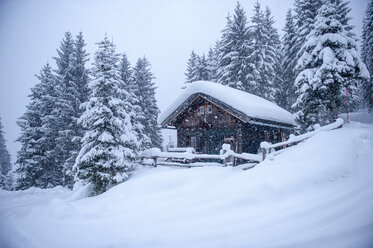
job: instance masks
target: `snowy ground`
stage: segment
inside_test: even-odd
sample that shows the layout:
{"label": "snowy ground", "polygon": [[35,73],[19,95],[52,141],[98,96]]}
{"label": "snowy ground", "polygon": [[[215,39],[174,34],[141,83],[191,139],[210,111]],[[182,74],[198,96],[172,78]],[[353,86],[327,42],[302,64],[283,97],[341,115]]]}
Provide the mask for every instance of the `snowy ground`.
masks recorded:
{"label": "snowy ground", "polygon": [[21,192],[12,192],[0,191],[0,247],[41,248],[108,247],[112,248],[121,247],[245,247],[328,248],[339,247],[368,248],[373,246],[373,125],[353,122],[340,129],[321,133],[275,157],[273,161],[265,161],[252,169],[244,171],[237,168],[227,168],[215,167],[184,169],[176,168],[140,168],[130,180],[97,197],[78,200],[73,200],[71,192],[62,188],[56,188],[48,190],[32,189]]}

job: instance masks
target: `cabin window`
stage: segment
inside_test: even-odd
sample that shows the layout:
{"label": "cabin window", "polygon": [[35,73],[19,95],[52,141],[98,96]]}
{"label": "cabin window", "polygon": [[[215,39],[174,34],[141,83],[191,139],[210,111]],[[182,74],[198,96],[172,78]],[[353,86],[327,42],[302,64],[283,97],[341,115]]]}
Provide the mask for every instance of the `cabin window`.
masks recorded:
{"label": "cabin window", "polygon": [[212,113],[212,105],[208,105],[207,107],[207,111],[208,113]]}
{"label": "cabin window", "polygon": [[200,106],[199,110],[199,114],[204,114],[204,110],[205,112],[204,107],[205,106]]}

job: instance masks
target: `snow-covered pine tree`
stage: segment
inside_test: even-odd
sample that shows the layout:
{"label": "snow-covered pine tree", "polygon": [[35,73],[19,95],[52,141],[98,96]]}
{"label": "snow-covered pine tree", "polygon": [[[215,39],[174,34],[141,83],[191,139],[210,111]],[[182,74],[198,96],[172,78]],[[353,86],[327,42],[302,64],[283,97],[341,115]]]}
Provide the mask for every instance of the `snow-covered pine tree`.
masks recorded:
{"label": "snow-covered pine tree", "polygon": [[238,89],[253,93],[256,89],[254,78],[255,71],[254,70],[254,65],[248,60],[249,56],[252,52],[250,35],[245,12],[238,2],[234,11],[233,20],[228,15],[227,20],[226,28],[222,31],[222,37],[218,44],[218,48],[217,52],[218,56],[218,68],[217,70],[218,78],[217,82],[221,84],[226,85]]}
{"label": "snow-covered pine tree", "polygon": [[[311,31],[317,14],[318,9],[321,7],[323,0],[295,0],[294,6],[295,6],[294,10],[295,14],[294,19],[295,17],[295,29],[296,35],[295,39],[293,43],[294,47],[294,51],[297,51],[297,56],[293,57],[291,64],[296,65],[301,55],[300,51],[302,46],[303,46],[307,39],[307,37]],[[295,68],[295,74],[298,75],[300,71]]]}
{"label": "snow-covered pine tree", "polygon": [[185,84],[191,83],[195,81],[199,81],[198,76],[197,66],[199,62],[199,57],[193,50],[191,53],[190,57],[187,62],[187,68],[185,73],[186,79]]}
{"label": "snow-covered pine tree", "polygon": [[309,33],[310,33],[317,14],[318,9],[321,7],[322,3],[323,0],[295,0],[295,10],[294,8],[296,15],[296,24],[298,37],[297,38],[297,43],[302,44],[300,45],[304,44]]}
{"label": "snow-covered pine tree", "polygon": [[41,121],[37,102],[39,97],[36,93],[39,85],[34,86],[35,92],[32,89],[32,94],[30,95],[31,103],[27,105],[26,112],[21,116],[17,122],[21,130],[21,135],[16,141],[21,142],[21,148],[17,153],[17,157],[15,165],[13,169],[14,179],[14,190],[20,190],[27,189],[33,186],[39,186],[38,179],[43,169],[40,163],[42,151],[37,141],[43,137],[40,129]]}
{"label": "snow-covered pine tree", "polygon": [[287,13],[286,18],[285,26],[283,30],[284,34],[282,38],[281,61],[281,67],[282,71],[280,83],[276,95],[276,103],[285,109],[290,111],[292,104],[296,101],[294,83],[296,76],[295,70],[296,64],[295,57],[297,57],[297,52],[296,48],[294,44],[296,36],[295,24],[291,9],[289,9]]}
{"label": "snow-covered pine tree", "polygon": [[370,79],[363,81],[361,86],[363,95],[364,103],[369,112],[373,110],[373,0],[371,0],[368,5],[365,14],[363,21],[362,44],[362,58],[367,67],[370,74]]}
{"label": "snow-covered pine tree", "polygon": [[81,31],[76,37],[72,51],[71,66],[71,78],[72,82],[70,86],[71,88],[69,97],[65,97],[64,101],[72,103],[73,109],[67,108],[72,111],[71,122],[69,127],[70,131],[66,132],[66,134],[71,133],[71,139],[68,146],[65,146],[65,152],[69,154],[69,156],[66,160],[63,166],[64,182],[63,182],[65,186],[72,188],[74,183],[74,174],[72,169],[81,147],[81,140],[84,134],[83,127],[77,122],[78,118],[82,115],[83,111],[80,107],[81,104],[88,101],[89,91],[88,87],[89,77],[89,72],[85,65],[88,60],[88,54],[85,50],[86,43],[85,42]]}
{"label": "snow-covered pine tree", "polygon": [[[337,18],[344,28],[349,38],[349,43],[357,49],[357,45],[358,40],[355,33],[353,31],[354,26],[349,23],[352,19],[350,16],[351,9],[349,6],[349,1],[341,0],[330,0],[336,5],[337,13]],[[347,89],[349,110],[351,111],[355,111],[361,108],[362,102],[362,97],[359,89],[361,85],[362,81],[355,79],[349,79],[352,80],[356,80],[356,82],[350,83]],[[343,89],[341,96],[343,101],[346,102],[346,89]],[[341,107],[341,111],[346,111],[346,107],[344,103]]]}
{"label": "snow-covered pine tree", "polygon": [[250,61],[255,64],[256,69],[259,73],[255,77],[258,85],[256,94],[268,100],[275,101],[275,94],[278,86],[277,84],[280,78],[279,74],[280,69],[275,69],[280,67],[280,39],[277,30],[273,27],[274,21],[268,6],[263,14],[259,2],[257,1],[254,7],[255,14],[252,19],[251,34],[253,38],[253,45],[254,49]]}
{"label": "snow-covered pine tree", "polygon": [[128,114],[129,114],[131,118],[131,122],[135,136],[137,137],[137,141],[136,152],[138,152],[145,149],[146,144],[150,143],[149,137],[145,134],[144,130],[144,126],[143,124],[146,120],[144,113],[140,105],[140,103],[136,96],[140,90],[134,82],[132,72],[131,66],[125,53],[123,53],[119,64],[119,77],[123,87],[123,94],[122,98],[126,104],[126,110]]}
{"label": "snow-covered pine tree", "polygon": [[324,124],[332,121],[337,117],[339,109],[341,105],[341,91],[342,87],[347,87],[357,78],[366,78],[368,74],[364,64],[360,60],[356,47],[353,43],[344,27],[339,21],[336,6],[331,0],[325,0],[324,4],[318,11],[313,28],[301,50],[301,57],[298,62],[298,66],[301,71],[296,79],[296,85],[300,95],[294,105],[297,108],[296,119],[303,129],[303,130],[313,124],[318,123]]}
{"label": "snow-covered pine tree", "polygon": [[197,76],[198,80],[209,80],[209,75],[208,66],[205,54],[202,54],[202,56],[198,56],[197,63]]}
{"label": "snow-covered pine tree", "polygon": [[58,117],[60,113],[58,106],[59,102],[59,87],[54,76],[51,68],[48,63],[42,70],[38,78],[40,82],[31,89],[32,93],[30,96],[32,102],[27,106],[27,110],[17,123],[21,128],[21,136],[17,139],[21,144],[21,150],[18,152],[16,164],[14,169],[15,179],[14,189],[26,189],[33,186],[44,188],[57,186],[62,184],[62,165],[56,163],[56,142],[58,135],[58,131],[56,127],[59,121]]}
{"label": "snow-covered pine tree", "polygon": [[157,122],[158,116],[160,112],[157,106],[157,102],[155,98],[155,90],[156,88],[153,81],[154,77],[150,70],[151,65],[145,56],[144,58],[139,58],[133,70],[134,85],[138,90],[134,91],[145,117],[145,118],[141,124],[144,126],[144,134],[150,139],[150,143],[144,144],[145,148],[156,147],[161,148],[162,146],[161,128],[159,126]]}
{"label": "snow-covered pine tree", "polygon": [[350,22],[352,19],[350,16],[351,9],[349,6],[349,1],[341,0],[330,0],[336,5],[337,13],[337,18],[344,28],[347,33],[348,36],[351,37],[356,37],[356,35],[353,31],[354,26],[350,24]]}
{"label": "snow-covered pine tree", "polygon": [[122,84],[119,79],[118,68],[119,55],[115,51],[115,45],[105,36],[104,40],[98,43],[98,49],[96,52],[92,71],[93,79],[89,84],[90,92],[89,102],[81,104],[85,111],[79,119],[79,123],[84,127],[86,131],[82,140],[82,147],[77,158],[74,167],[74,171],[76,171],[76,181],[85,185],[90,184],[92,190],[90,195],[97,195],[104,192],[115,184],[125,181],[129,176],[133,168],[133,161],[137,158],[134,150],[136,146],[136,138],[132,130],[131,120],[129,115],[126,111],[126,104],[122,98]]}
{"label": "snow-covered pine tree", "polygon": [[0,188],[8,188],[8,174],[12,168],[11,161],[11,157],[7,149],[6,145],[6,141],[4,137],[4,133],[3,126],[1,120],[1,116],[0,119]]}
{"label": "snow-covered pine tree", "polygon": [[76,134],[78,129],[77,124],[78,113],[82,113],[79,109],[79,97],[78,87],[74,79],[73,61],[74,59],[74,41],[71,32],[66,32],[58,50],[58,56],[54,58],[57,65],[57,69],[56,71],[58,84],[61,89],[60,100],[59,98],[60,106],[59,105],[60,113],[57,129],[59,136],[57,139],[57,148],[56,161],[57,165],[63,167],[63,185],[70,186],[71,178],[69,174],[67,174],[71,169],[72,158],[71,158],[76,151],[78,141],[74,138],[80,135]]}
{"label": "snow-covered pine tree", "polygon": [[186,73],[185,72],[186,79],[185,84],[201,80],[209,80],[210,76],[209,73],[208,62],[204,54],[201,56],[197,55],[193,50],[189,59],[188,58]]}
{"label": "snow-covered pine tree", "polygon": [[207,55],[207,64],[208,80],[213,82],[217,82],[217,68],[218,60],[216,51],[217,50],[210,47],[210,48]]}

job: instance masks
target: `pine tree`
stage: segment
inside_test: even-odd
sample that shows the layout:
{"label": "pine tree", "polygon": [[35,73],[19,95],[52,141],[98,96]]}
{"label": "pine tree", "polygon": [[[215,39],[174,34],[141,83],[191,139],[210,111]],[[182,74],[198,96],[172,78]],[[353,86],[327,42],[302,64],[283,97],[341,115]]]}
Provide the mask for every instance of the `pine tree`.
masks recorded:
{"label": "pine tree", "polygon": [[139,93],[140,89],[135,85],[132,73],[133,74],[130,63],[125,53],[123,53],[120,60],[119,69],[120,80],[122,84],[123,88],[123,94],[122,98],[126,103],[126,111],[130,116],[134,134],[137,138],[138,144],[137,142],[136,150],[137,154],[140,151],[145,149],[145,146],[151,142],[149,137],[144,133],[144,125],[141,123],[145,123],[146,119],[141,107],[139,101],[136,96],[136,93]]}
{"label": "pine tree", "polygon": [[255,64],[255,68],[258,73],[255,78],[257,85],[255,93],[262,97],[272,101],[275,99],[275,81],[279,82],[279,75],[275,74],[279,71],[275,69],[279,64],[280,39],[276,29],[273,26],[274,22],[268,6],[263,14],[259,2],[257,1],[254,7],[254,15],[252,19],[251,33],[253,38],[253,52],[250,57],[250,61]]}
{"label": "pine tree", "polygon": [[368,111],[372,111],[373,107],[373,1],[371,0],[368,5],[365,14],[363,21],[362,46],[362,59],[366,65],[368,70],[370,74],[370,79],[363,81],[361,86],[362,88],[364,103]]}
{"label": "pine tree", "polygon": [[222,32],[222,37],[218,44],[218,67],[217,71],[218,77],[218,83],[249,92],[254,92],[256,85],[254,79],[254,66],[248,59],[252,51],[250,35],[245,12],[238,2],[234,11],[233,20],[228,16],[227,19],[227,23],[225,28]]}
{"label": "pine tree", "polygon": [[296,80],[296,85],[300,95],[295,104],[297,108],[296,119],[299,124],[305,129],[312,124],[319,123],[327,123],[332,121],[337,117],[339,109],[341,105],[341,91],[343,87],[348,87],[354,82],[356,78],[366,78],[367,72],[365,66],[359,59],[356,46],[353,42],[348,33],[338,19],[338,13],[335,4],[331,1],[326,0],[324,4],[318,11],[315,22],[313,26],[314,28],[309,35],[306,42],[301,49],[301,57],[297,65],[301,71]]}
{"label": "pine tree", "polygon": [[208,79],[206,79],[213,82],[217,82],[217,69],[218,61],[217,54],[217,50],[210,47],[207,57],[207,65]]}
{"label": "pine tree", "polygon": [[[352,19],[349,15],[351,11],[351,9],[349,6],[349,1],[339,0],[331,0],[332,3],[335,4],[337,13],[337,17],[336,17],[344,28],[347,33],[348,36],[352,38],[356,37],[356,34],[352,31],[354,27],[354,26],[349,23]],[[358,39],[354,40],[357,41],[357,40]]]}
{"label": "pine tree", "polygon": [[208,62],[204,54],[201,56],[197,55],[193,50],[187,64],[187,69],[185,74],[186,76],[186,80],[185,84],[191,83],[196,81],[205,80],[209,80],[210,77],[208,65]]}
{"label": "pine tree", "polygon": [[14,188],[17,190],[29,188],[33,186],[39,186],[38,180],[43,169],[40,163],[42,151],[37,141],[42,138],[42,134],[40,128],[41,124],[41,120],[40,115],[38,111],[38,106],[37,102],[39,97],[36,93],[37,93],[38,84],[33,88],[35,89],[30,96],[31,98],[31,103],[27,107],[26,112],[21,116],[17,122],[21,129],[21,135],[16,141],[21,142],[21,149],[17,153],[17,158],[14,170],[15,180]]}
{"label": "pine tree", "polygon": [[76,180],[84,184],[90,184],[92,187],[91,195],[96,195],[104,192],[109,188],[118,183],[122,182],[128,178],[133,168],[133,162],[136,158],[134,151],[136,144],[136,138],[132,132],[132,128],[130,116],[126,111],[126,103],[122,100],[123,95],[122,88],[118,73],[118,66],[119,56],[115,51],[115,45],[105,37],[104,40],[98,43],[98,49],[95,54],[94,66],[92,71],[93,79],[90,85],[90,94],[89,101],[82,104],[85,110],[78,122],[82,124],[86,131],[82,140],[83,144],[76,161],[74,171],[76,171]]}
{"label": "pine tree", "polygon": [[189,60],[188,58],[186,73],[185,72],[186,79],[185,83],[191,83],[195,81],[198,81],[198,76],[197,67],[199,60],[198,56],[193,50],[191,53]]}
{"label": "pine tree", "polygon": [[[295,45],[296,45],[298,51],[300,50],[303,45],[306,41],[308,36],[313,28],[313,24],[314,24],[318,9],[320,8],[322,4],[322,0],[295,0],[296,26],[296,30],[297,36]],[[298,57],[294,59],[298,60],[299,56]]]}
{"label": "pine tree", "polygon": [[297,55],[296,48],[294,44],[296,36],[296,33],[294,19],[291,9],[287,12],[285,26],[283,30],[284,34],[282,38],[281,63],[281,68],[282,72],[280,84],[277,91],[276,98],[276,103],[285,109],[290,111],[292,104],[296,101],[294,83],[296,76],[295,68],[296,66],[296,62],[294,59]]}
{"label": "pine tree", "polygon": [[[318,9],[321,7],[323,0],[295,0],[295,9],[294,7],[295,15],[295,28],[296,36],[294,42],[293,40],[294,49],[297,53],[297,56],[294,56],[291,64],[297,65],[299,59],[301,55],[300,51],[302,47],[307,40],[307,37],[310,33],[313,28],[313,24],[314,24]],[[295,68],[295,74],[298,75],[300,71]]]}
{"label": "pine tree", "polygon": [[63,166],[64,181],[63,184],[68,187],[72,188],[74,181],[74,174],[72,170],[74,164],[81,147],[81,140],[84,134],[83,127],[79,124],[77,120],[83,114],[83,109],[80,108],[81,104],[88,101],[89,91],[88,87],[89,77],[89,73],[85,66],[85,65],[88,60],[88,54],[84,48],[86,46],[82,32],[80,32],[73,43],[72,54],[70,54],[70,50],[66,50],[66,55],[71,55],[71,69],[68,64],[66,69],[71,73],[65,80],[70,80],[69,87],[66,83],[62,85],[68,87],[70,94],[63,97],[64,102],[70,103],[73,108],[65,108],[70,114],[70,123],[64,127],[64,134],[68,135],[61,138],[63,139],[67,139],[68,143],[63,146],[66,159]]}
{"label": "pine tree", "polygon": [[62,184],[62,165],[56,164],[56,143],[59,131],[55,128],[58,124],[58,117],[60,113],[58,106],[59,102],[59,86],[57,85],[55,76],[53,75],[51,67],[47,64],[42,70],[38,78],[40,82],[32,88],[31,103],[27,106],[27,110],[17,123],[21,128],[21,136],[17,139],[21,144],[21,150],[18,152],[15,170],[15,189],[26,189],[33,186],[44,188],[57,186]]}
{"label": "pine tree", "polygon": [[157,147],[161,148],[162,146],[161,130],[157,122],[158,116],[160,111],[157,106],[157,102],[155,98],[155,87],[153,81],[154,77],[150,70],[150,64],[147,59],[144,57],[138,59],[136,65],[133,69],[134,86],[135,88],[134,92],[138,101],[145,118],[141,123],[144,127],[144,134],[150,139],[150,143],[144,144],[144,148]]}
{"label": "pine tree", "polygon": [[[351,9],[349,6],[349,1],[339,0],[331,0],[332,3],[335,4],[337,12],[337,18],[343,27],[346,33],[349,38],[349,43],[357,49],[356,45],[358,41],[356,35],[353,31],[354,26],[350,24],[351,19],[350,14]],[[352,111],[358,110],[361,106],[361,98],[359,90],[362,81],[360,80],[350,78],[350,80],[355,80],[355,82],[351,82],[348,88],[343,89],[341,95],[342,101],[346,102],[346,89],[347,91],[347,97],[349,110]],[[346,107],[344,103],[341,107],[341,111],[346,111]]]}
{"label": "pine tree", "polygon": [[202,80],[207,81],[205,80],[209,80],[209,76],[208,65],[207,60],[205,54],[202,54],[202,56],[198,56],[197,59],[197,81]]}
{"label": "pine tree", "polygon": [[8,188],[7,182],[8,177],[8,173],[9,173],[12,167],[11,162],[11,157],[7,149],[6,145],[6,141],[4,137],[4,135],[3,126],[1,120],[1,116],[0,118],[0,188]]}
{"label": "pine tree", "polygon": [[72,157],[78,141],[74,138],[80,135],[77,134],[77,119],[79,106],[80,104],[78,96],[79,95],[78,88],[73,76],[74,72],[73,66],[74,56],[74,41],[71,33],[66,31],[64,38],[61,42],[58,51],[58,56],[54,58],[57,65],[57,69],[56,71],[58,84],[61,89],[61,92],[59,102],[60,103],[59,107],[60,113],[57,129],[59,135],[57,139],[57,147],[56,162],[58,167],[63,167],[63,184],[68,186],[71,182],[71,178],[69,174],[66,174],[71,170],[70,166],[72,162]]}

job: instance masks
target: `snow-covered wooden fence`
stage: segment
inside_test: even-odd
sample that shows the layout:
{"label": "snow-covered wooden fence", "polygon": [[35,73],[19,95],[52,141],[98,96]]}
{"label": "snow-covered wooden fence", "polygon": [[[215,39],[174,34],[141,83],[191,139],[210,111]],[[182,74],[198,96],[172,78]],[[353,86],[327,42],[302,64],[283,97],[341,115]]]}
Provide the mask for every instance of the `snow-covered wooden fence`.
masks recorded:
{"label": "snow-covered wooden fence", "polygon": [[[280,151],[272,152],[277,148],[284,148],[298,143],[308,138],[309,138],[322,131],[329,131],[341,127],[344,123],[343,119],[338,118],[335,122],[325,126],[319,127],[315,130],[301,135],[296,136],[292,134],[290,135],[289,139],[283,142],[272,144],[268,142],[262,142],[260,146],[262,154],[236,153],[230,149],[230,144],[223,144],[220,154],[197,154],[194,149],[190,147],[172,148],[167,152],[163,152],[157,148],[152,148],[143,152],[140,155],[142,164],[152,165],[154,166],[161,165],[170,166],[189,167],[216,166],[235,166],[236,159],[259,163],[267,158],[269,154],[274,155],[278,154]],[[223,163],[209,162],[213,160],[221,160]]]}
{"label": "snow-covered wooden fence", "polygon": [[335,121],[335,122],[328,125],[322,126],[324,127],[319,127],[315,130],[301,135],[296,136],[292,134],[289,137],[289,139],[283,142],[272,144],[268,142],[262,142],[260,145],[262,153],[262,160],[266,160],[265,159],[269,153],[270,154],[275,148],[285,148],[292,145],[296,144],[304,140],[309,138],[322,131],[327,131],[335,129],[341,127],[344,123],[343,119],[339,118]]}
{"label": "snow-covered wooden fence", "polygon": [[[161,152],[159,148],[153,148],[143,152],[140,156],[141,156],[143,164],[149,164],[144,160],[148,159],[152,160],[151,164],[154,166],[161,165],[173,166],[188,167],[197,167],[213,165],[227,166],[231,165],[235,166],[235,158],[248,161],[256,162],[260,162],[262,159],[260,155],[247,153],[243,153],[239,154],[230,149],[230,144],[223,144],[220,154],[198,154],[194,152],[194,148],[193,150],[181,148],[178,148],[178,152]],[[206,160],[208,161],[215,160],[220,160],[224,163],[202,162]],[[185,151],[183,152],[179,152],[180,151]]]}

